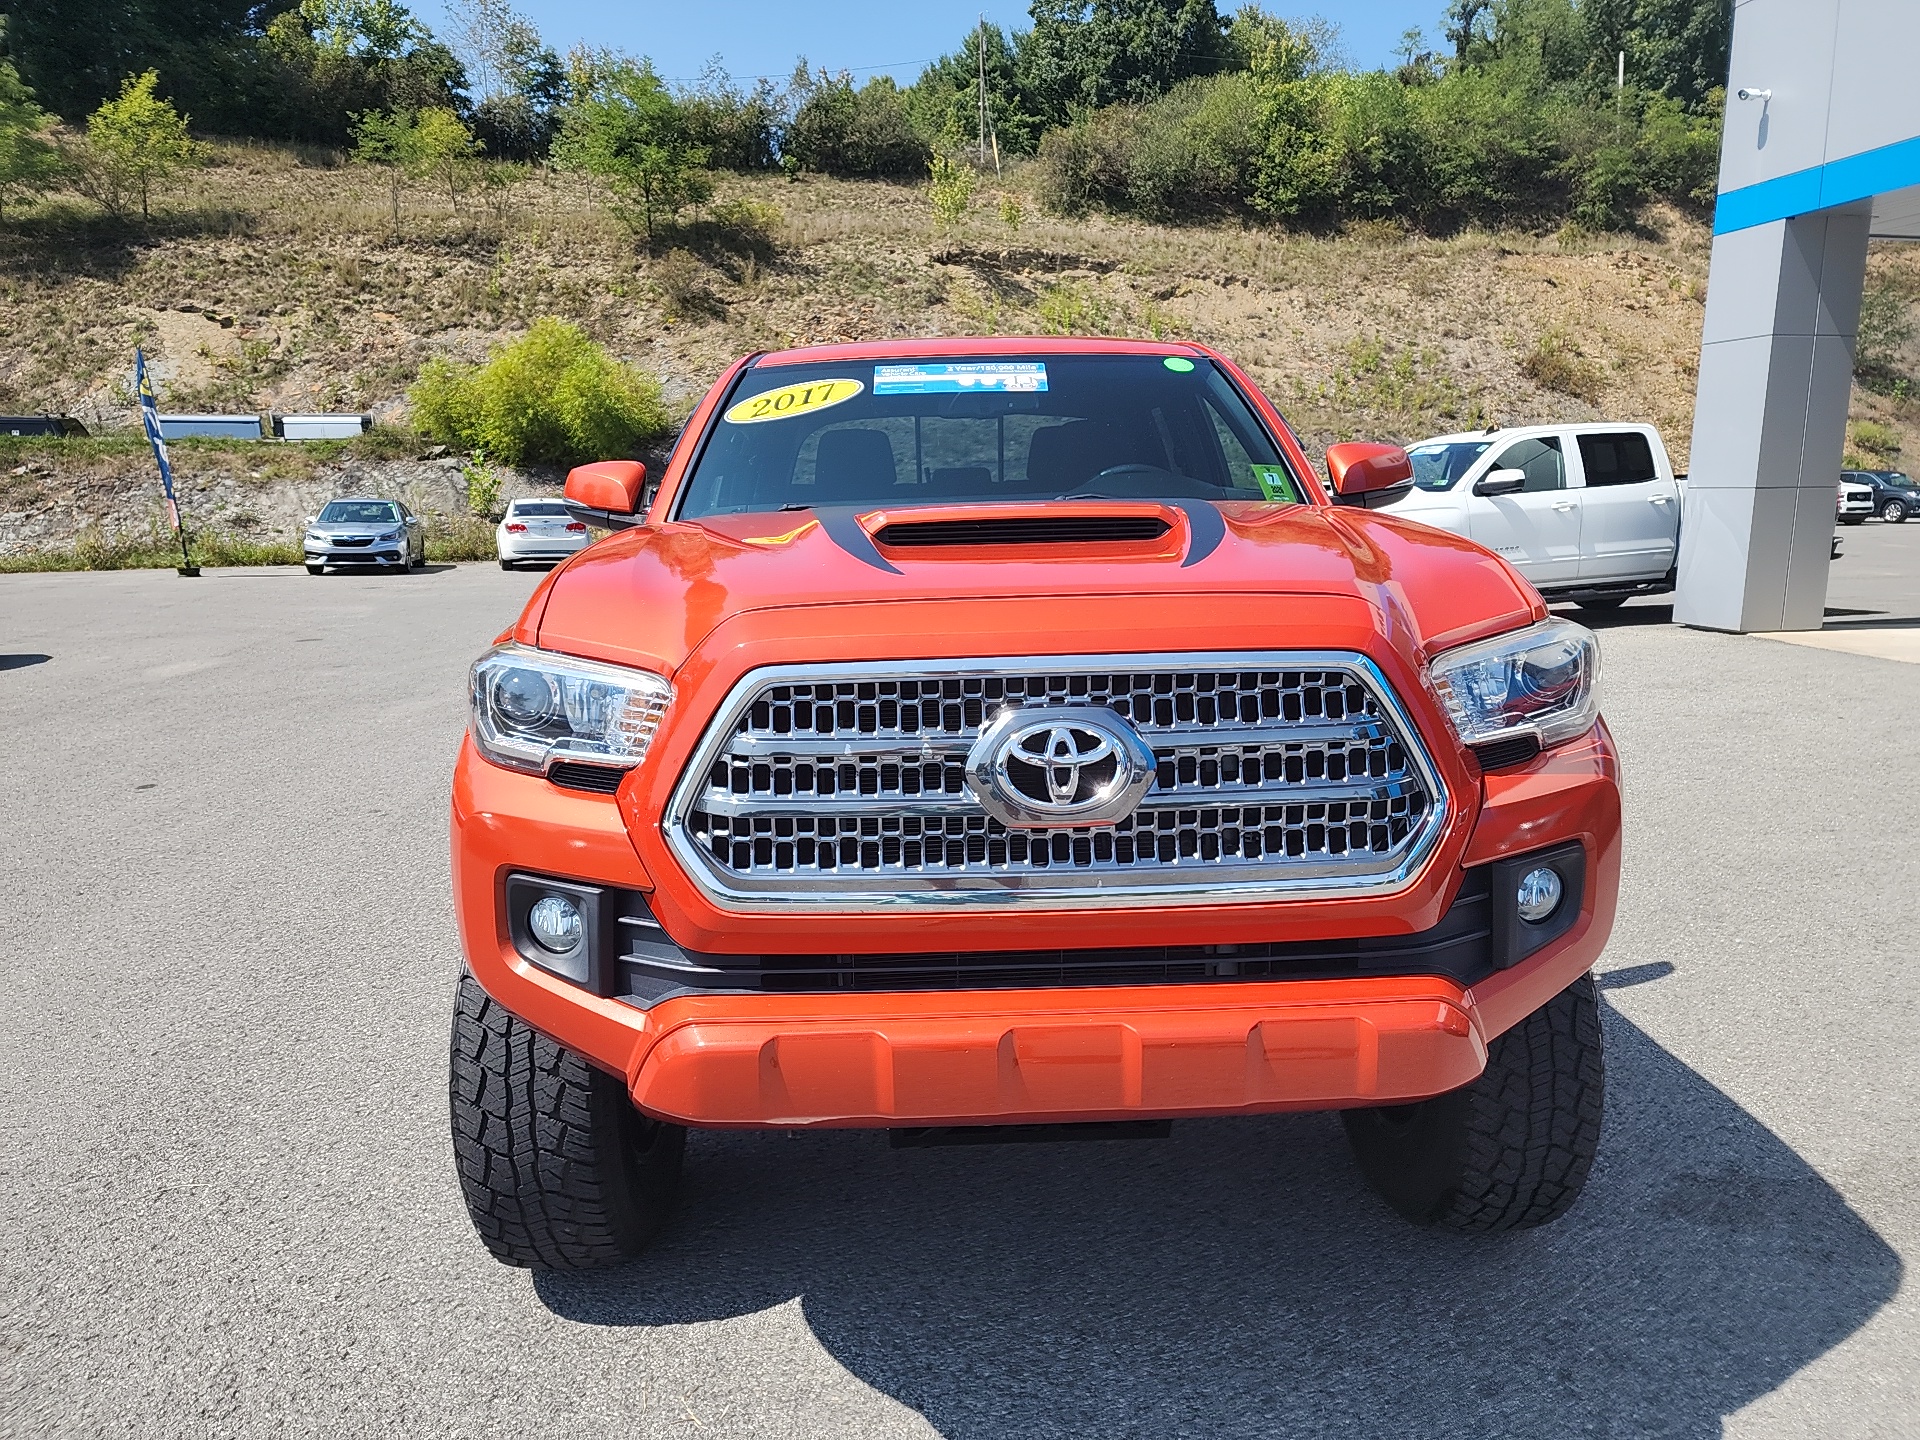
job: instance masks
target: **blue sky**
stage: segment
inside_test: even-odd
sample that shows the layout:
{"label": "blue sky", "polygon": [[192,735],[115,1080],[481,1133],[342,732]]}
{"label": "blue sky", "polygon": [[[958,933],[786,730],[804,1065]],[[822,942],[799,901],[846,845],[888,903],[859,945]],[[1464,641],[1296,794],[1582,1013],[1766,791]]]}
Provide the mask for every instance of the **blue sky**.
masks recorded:
{"label": "blue sky", "polygon": [[[887,71],[909,82],[927,61],[954,48],[960,35],[983,10],[989,22],[1020,29],[1029,25],[1026,0],[828,0],[807,4],[776,0],[515,0],[515,8],[535,22],[551,45],[563,53],[579,40],[650,56],[663,76],[690,80],[717,53],[737,80],[764,74],[784,79],[801,53],[815,65],[866,73]],[[1339,25],[1349,59],[1364,67],[1390,63],[1403,30],[1418,25],[1434,40],[1445,0],[1332,0],[1316,10]],[[455,28],[459,0],[416,0],[412,8],[442,36]],[[1278,14],[1314,13],[1316,6],[1269,2],[1265,8]],[[1223,13],[1235,8],[1235,0],[1218,0]]]}

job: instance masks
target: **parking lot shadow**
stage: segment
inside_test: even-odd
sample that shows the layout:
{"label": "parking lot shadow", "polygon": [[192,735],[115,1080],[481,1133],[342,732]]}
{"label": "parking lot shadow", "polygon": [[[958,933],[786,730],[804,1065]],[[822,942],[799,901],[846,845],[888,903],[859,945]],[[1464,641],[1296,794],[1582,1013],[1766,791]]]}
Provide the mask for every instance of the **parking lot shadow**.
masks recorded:
{"label": "parking lot shadow", "polygon": [[1364,1190],[1333,1116],[1181,1123],[1170,1140],[892,1151],[878,1132],[696,1134],[689,1148],[688,1184],[675,1223],[640,1263],[602,1275],[536,1274],[538,1296],[561,1317],[606,1327],[674,1325],[749,1314],[798,1298],[817,1341],[855,1376],[920,1412],[946,1437],[1176,1435],[1565,1437],[1570,1435],[1719,1437],[1723,1416],[1765,1394],[1863,1325],[1899,1288],[1898,1257],[1789,1146],[1608,1007],[1609,1107],[1601,1159],[1583,1201],[1556,1227],[1508,1237],[1467,1237],[1406,1227]]}

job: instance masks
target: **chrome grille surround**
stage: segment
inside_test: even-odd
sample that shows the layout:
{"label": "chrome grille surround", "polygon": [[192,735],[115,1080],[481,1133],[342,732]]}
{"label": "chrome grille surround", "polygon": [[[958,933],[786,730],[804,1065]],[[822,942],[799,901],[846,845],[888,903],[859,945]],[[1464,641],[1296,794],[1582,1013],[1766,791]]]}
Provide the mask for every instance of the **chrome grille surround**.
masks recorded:
{"label": "chrome grille surround", "polygon": [[[669,846],[692,880],[723,910],[805,907],[855,912],[928,905],[981,911],[1020,906],[1198,905],[1390,894],[1407,886],[1444,829],[1451,801],[1412,724],[1378,667],[1357,652],[1287,651],[815,663],[759,667],[734,685],[687,763],[661,823]],[[1130,721],[1157,758],[1157,776],[1132,816],[1113,825],[1066,830],[1010,830],[987,815],[968,788],[964,762],[980,732],[1007,705],[1106,705]]]}

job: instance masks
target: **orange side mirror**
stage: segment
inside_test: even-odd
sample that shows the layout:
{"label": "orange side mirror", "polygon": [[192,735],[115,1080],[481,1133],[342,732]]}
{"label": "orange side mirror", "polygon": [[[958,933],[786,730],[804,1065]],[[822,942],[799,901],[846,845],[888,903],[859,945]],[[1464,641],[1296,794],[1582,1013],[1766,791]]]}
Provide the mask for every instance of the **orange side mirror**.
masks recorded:
{"label": "orange side mirror", "polygon": [[1327,470],[1338,497],[1361,496],[1411,483],[1414,476],[1410,459],[1402,447],[1373,443],[1349,442],[1329,447],[1325,456]]}
{"label": "orange side mirror", "polygon": [[644,492],[646,470],[643,463],[627,460],[597,462],[573,468],[567,475],[563,497],[571,504],[612,517],[632,517],[639,506]]}

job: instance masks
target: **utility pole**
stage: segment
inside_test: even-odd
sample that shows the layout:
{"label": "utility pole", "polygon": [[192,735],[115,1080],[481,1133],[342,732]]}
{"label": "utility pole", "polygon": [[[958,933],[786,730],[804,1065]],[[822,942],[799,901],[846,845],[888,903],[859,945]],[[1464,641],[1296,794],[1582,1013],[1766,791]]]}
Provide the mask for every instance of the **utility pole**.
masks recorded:
{"label": "utility pole", "polygon": [[979,166],[983,170],[986,162],[989,141],[991,141],[996,180],[1001,177],[1001,167],[996,134],[991,115],[988,97],[985,62],[986,34],[984,14],[979,15],[976,46],[977,56],[978,115],[979,129]]}
{"label": "utility pole", "polygon": [[983,170],[986,162],[988,110],[986,95],[985,42],[984,14],[980,13],[978,21],[976,47],[977,73],[978,166]]}

